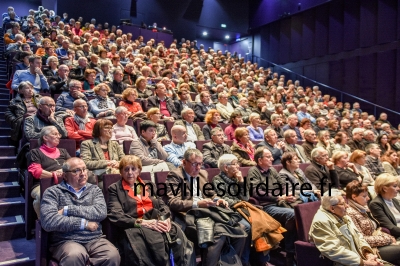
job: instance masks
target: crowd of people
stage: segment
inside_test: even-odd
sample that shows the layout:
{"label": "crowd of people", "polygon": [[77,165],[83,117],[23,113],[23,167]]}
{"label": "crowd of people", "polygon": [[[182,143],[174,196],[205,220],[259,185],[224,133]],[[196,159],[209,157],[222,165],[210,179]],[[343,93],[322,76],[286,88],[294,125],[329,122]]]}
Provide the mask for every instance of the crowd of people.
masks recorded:
{"label": "crowd of people", "polygon": [[[335,96],[322,93],[318,86],[305,86],[284,76],[228,52],[208,50],[194,41],[176,39],[171,45],[123,32],[115,26],[84,22],[82,17],[69,19],[65,12],[61,18],[48,9],[30,10],[27,17],[18,17],[11,6],[2,18],[6,30],[4,38],[13,73],[11,85],[14,95],[4,117],[11,126],[12,141],[21,146],[33,139],[39,140],[39,147],[29,151],[27,171],[35,178],[31,194],[34,199],[34,209],[45,230],[51,232],[51,255],[60,265],[85,264],[88,260],[94,265],[195,265],[194,250],[200,246],[202,265],[213,266],[233,252],[244,265],[267,265],[270,251],[281,242],[286,252],[286,265],[295,265],[296,224],[293,206],[313,201],[321,201],[321,208],[315,216],[310,232],[311,239],[324,256],[343,265],[381,265],[384,260],[400,266],[400,247],[396,239],[400,234],[400,205],[398,199],[399,153],[398,130],[389,122],[386,112],[377,117],[362,110],[359,103],[338,102]],[[154,196],[140,174],[149,171],[152,185],[155,173],[169,171],[166,181],[166,193],[160,197]],[[118,234],[118,241],[112,244],[102,236],[101,222],[107,218]],[[103,197],[103,177],[107,174],[121,174],[121,180],[109,187],[108,203]],[[40,179],[64,177],[64,182],[49,188],[40,199]],[[58,146],[61,139],[75,139],[75,155]],[[214,177],[208,177],[206,168],[218,168],[221,172]],[[262,210],[249,203],[250,191]],[[211,179],[212,189],[202,190]],[[248,167],[247,177],[242,175],[243,167]],[[391,234],[381,232],[380,226],[387,228]],[[130,142],[129,151],[123,149],[126,142]],[[308,164],[302,171],[300,164]],[[140,125],[134,128],[132,120]],[[182,190],[175,190],[183,183]],[[250,259],[250,252],[257,254]]]}

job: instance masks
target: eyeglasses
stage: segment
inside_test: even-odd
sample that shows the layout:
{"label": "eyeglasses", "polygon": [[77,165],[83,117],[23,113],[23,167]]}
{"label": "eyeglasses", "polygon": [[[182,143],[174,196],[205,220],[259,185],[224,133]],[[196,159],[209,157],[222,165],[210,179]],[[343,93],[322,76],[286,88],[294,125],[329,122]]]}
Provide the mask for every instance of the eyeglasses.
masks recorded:
{"label": "eyeglasses", "polygon": [[47,107],[52,108],[56,106],[55,104],[40,104],[42,105],[49,106]]}
{"label": "eyeglasses", "polygon": [[240,163],[237,162],[228,164],[226,165],[233,165],[238,166],[239,164]]}
{"label": "eyeglasses", "polygon": [[192,167],[196,167],[196,168],[200,166],[200,167],[203,166],[203,162],[199,163],[195,162],[193,163],[189,161],[188,162]]}
{"label": "eyeglasses", "polygon": [[83,174],[87,172],[88,169],[86,168],[81,168],[83,169],[77,168],[76,169],[68,171],[64,171],[66,172],[70,172],[75,175]]}
{"label": "eyeglasses", "polygon": [[112,127],[104,127],[103,130],[112,130]]}
{"label": "eyeglasses", "polygon": [[88,106],[87,105],[83,105],[81,106],[75,106],[76,108],[80,108],[85,109],[83,108],[88,108]]}

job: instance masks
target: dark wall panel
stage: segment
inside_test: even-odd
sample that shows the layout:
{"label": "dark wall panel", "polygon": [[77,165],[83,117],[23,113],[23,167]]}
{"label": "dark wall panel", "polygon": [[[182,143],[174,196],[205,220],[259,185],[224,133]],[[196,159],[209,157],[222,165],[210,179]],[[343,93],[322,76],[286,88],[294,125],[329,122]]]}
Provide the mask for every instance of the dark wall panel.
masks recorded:
{"label": "dark wall panel", "polygon": [[337,61],[333,61],[329,62],[329,74],[330,86],[337,89],[342,90],[343,82],[343,70],[344,72],[343,65],[343,61],[341,60]]}
{"label": "dark wall panel", "polygon": [[377,42],[377,2],[368,0],[366,1],[361,1],[360,4],[360,46],[363,47],[374,46]]}
{"label": "dark wall panel", "polygon": [[[399,86],[396,86],[394,95],[395,93],[395,109],[396,111],[400,111],[400,90]],[[397,74],[400,70],[400,49],[397,49],[396,52],[396,72]],[[400,84],[400,75],[396,75],[396,84]],[[400,123],[400,121],[396,122],[399,123]]]}
{"label": "dark wall panel", "polygon": [[329,46],[329,52],[330,54],[337,53],[343,50],[343,2],[341,1],[334,1],[330,3],[329,8],[329,30],[328,34]]}
{"label": "dark wall panel", "polygon": [[306,66],[302,69],[304,69],[304,76],[306,76],[308,78],[315,80],[316,78],[316,66],[314,65],[308,65],[310,66]]}
{"label": "dark wall panel", "polygon": [[344,11],[344,37],[343,50],[351,50],[355,49],[359,47],[360,37],[360,11],[359,4],[360,0],[354,0],[350,1],[346,1]]}
{"label": "dark wall panel", "polygon": [[385,107],[390,108],[394,108],[394,103],[395,101],[393,96],[396,89],[396,83],[395,85],[396,77],[396,50],[389,50],[391,51],[382,52],[377,54],[377,66],[376,64],[377,78],[376,90],[377,92],[376,103]]}
{"label": "dark wall panel", "polygon": [[273,62],[279,62],[279,56],[280,42],[279,44],[280,38],[280,28],[279,23],[274,23],[269,26],[270,31],[270,46],[269,57],[265,58]]}
{"label": "dark wall panel", "polygon": [[316,81],[318,81],[324,84],[329,84],[329,63],[327,62],[324,63],[316,64]]}
{"label": "dark wall panel", "polygon": [[302,55],[302,59],[306,59],[310,58],[314,56],[315,44],[315,18],[314,11],[313,9],[302,13],[302,19],[303,23],[302,26],[301,47]]}
{"label": "dark wall panel", "polygon": [[302,59],[302,47],[301,43],[302,39],[302,16],[293,16],[291,20],[291,39],[290,44],[291,48],[290,53],[290,61],[297,61],[301,59]]}
{"label": "dark wall panel", "polygon": [[343,60],[343,65],[344,69],[343,74],[343,85],[341,89],[345,92],[354,95],[358,95],[359,91],[358,90],[358,83],[359,67],[358,62],[359,64],[359,58],[357,57],[352,57],[354,58],[350,58]]}
{"label": "dark wall panel", "polygon": [[315,14],[315,40],[314,38],[315,44],[315,56],[320,56],[328,54],[328,34],[329,20],[329,16],[327,16],[329,9],[327,5],[325,5],[317,8]]}
{"label": "dark wall panel", "polygon": [[379,44],[384,43],[390,42],[396,40],[397,22],[397,1],[393,0],[380,0],[378,3],[378,14],[377,35],[378,33],[377,39]]}
{"label": "dark wall panel", "polygon": [[369,101],[374,102],[375,102],[376,98],[376,68],[372,66],[376,66],[376,55],[374,54],[369,54],[371,55],[361,56],[359,59],[359,90],[362,91],[362,98]]}
{"label": "dark wall panel", "polygon": [[280,32],[279,53],[279,63],[288,62],[290,61],[290,52],[291,40],[290,42],[291,34],[291,20],[289,19],[285,19],[281,21],[280,26]]}

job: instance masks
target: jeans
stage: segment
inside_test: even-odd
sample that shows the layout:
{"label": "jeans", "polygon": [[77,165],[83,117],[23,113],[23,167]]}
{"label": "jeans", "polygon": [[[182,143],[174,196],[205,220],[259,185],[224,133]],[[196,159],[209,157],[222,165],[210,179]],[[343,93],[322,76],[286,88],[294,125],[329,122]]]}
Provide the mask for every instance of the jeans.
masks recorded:
{"label": "jeans", "polygon": [[297,233],[295,219],[294,210],[290,208],[279,207],[271,205],[269,205],[264,207],[264,211],[267,213],[280,223],[287,231],[288,232],[284,233],[285,248],[288,253],[295,253],[294,241],[295,242],[297,237]]}

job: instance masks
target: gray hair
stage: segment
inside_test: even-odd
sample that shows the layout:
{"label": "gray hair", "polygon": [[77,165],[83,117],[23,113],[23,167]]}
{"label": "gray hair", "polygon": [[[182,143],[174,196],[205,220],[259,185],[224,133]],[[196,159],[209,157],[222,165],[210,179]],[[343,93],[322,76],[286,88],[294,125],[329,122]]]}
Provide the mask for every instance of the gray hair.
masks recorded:
{"label": "gray hair", "polygon": [[118,106],[115,110],[115,114],[117,114],[125,112],[128,110],[126,107],[122,106]]}
{"label": "gray hair", "polygon": [[51,61],[56,61],[58,64],[58,58],[55,56],[49,56],[46,61],[47,66]]}
{"label": "gray hair", "polygon": [[23,89],[27,86],[31,86],[33,89],[33,84],[31,82],[27,81],[22,81],[18,86],[18,91]]}
{"label": "gray hair", "polygon": [[52,98],[48,96],[46,96],[42,97],[39,101],[39,105],[42,105],[48,103],[46,102],[50,100],[54,102],[53,98]]}
{"label": "gray hair", "polygon": [[218,160],[218,167],[221,172],[225,172],[224,169],[225,166],[231,164],[233,160],[238,160],[238,159],[235,155],[231,154],[223,154]]}
{"label": "gray hair", "polygon": [[332,205],[333,206],[334,206],[338,204],[340,200],[340,196],[341,198],[342,196],[339,191],[338,193],[336,190],[332,190],[331,192],[330,190],[331,195],[325,194],[324,195],[321,200],[321,207],[325,210],[329,211]]}
{"label": "gray hair", "polygon": [[379,145],[375,143],[372,143],[368,144],[365,148],[365,152],[368,154],[366,155],[370,155],[370,150],[374,148],[379,148]]}
{"label": "gray hair", "polygon": [[311,157],[313,160],[318,157],[321,155],[319,154],[325,151],[326,151],[323,147],[318,147],[314,148],[311,152]]}
{"label": "gray hair", "polygon": [[76,157],[72,157],[68,159],[64,162],[64,163],[62,167],[62,171],[65,173],[69,171],[71,169],[71,165],[72,161],[78,160],[84,162],[81,158]]}
{"label": "gray hair", "polygon": [[313,133],[314,133],[316,132],[312,129],[308,129],[304,131],[304,136],[308,136],[312,134]]}
{"label": "gray hair", "polygon": [[250,122],[254,119],[258,117],[259,117],[261,116],[257,113],[251,113],[249,116],[249,120]]}
{"label": "gray hair", "polygon": [[216,127],[212,129],[211,132],[211,136],[213,136],[217,134],[219,132],[223,132],[222,128],[218,127]]}
{"label": "gray hair", "polygon": [[[78,60],[78,62],[85,61],[87,62],[88,61],[86,57],[79,57]],[[78,37],[79,37],[79,36],[78,35]]]}
{"label": "gray hair", "polygon": [[270,121],[275,121],[276,119],[281,118],[280,115],[276,114],[272,114],[270,118],[272,120]]}
{"label": "gray hair", "polygon": [[289,134],[295,133],[296,135],[296,132],[294,130],[290,129],[289,129],[285,131],[284,134],[284,138],[287,138],[291,135]]}
{"label": "gray hair", "polygon": [[[302,103],[298,105],[298,109],[305,108],[306,108],[306,104]],[[288,107],[289,109],[289,105],[290,105],[289,103]]]}
{"label": "gray hair", "polygon": [[264,130],[264,136],[268,136],[269,133],[273,131],[275,132],[275,130],[271,128],[268,128]]}
{"label": "gray hair", "polygon": [[75,85],[79,85],[80,88],[81,86],[81,82],[77,80],[74,80],[74,79],[70,81],[68,85],[69,89],[70,88]]}
{"label": "gray hair", "polygon": [[184,108],[181,112],[181,116],[183,117],[184,116],[190,111],[194,112],[193,109],[189,108]]}
{"label": "gray hair", "polygon": [[354,135],[360,133],[364,133],[365,130],[362,128],[356,128],[352,130],[352,135]]}
{"label": "gray hair", "polygon": [[42,128],[40,132],[38,142],[38,143],[40,147],[43,143],[44,145],[44,138],[42,137],[49,135],[52,130],[54,129],[58,132],[57,128],[54,126],[46,126]]}
{"label": "gray hair", "polygon": [[192,148],[189,148],[184,154],[183,158],[187,161],[193,156],[191,155],[195,155],[195,157],[201,157],[202,159],[203,155],[202,152],[200,150]]}

